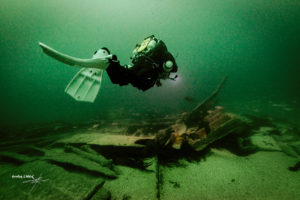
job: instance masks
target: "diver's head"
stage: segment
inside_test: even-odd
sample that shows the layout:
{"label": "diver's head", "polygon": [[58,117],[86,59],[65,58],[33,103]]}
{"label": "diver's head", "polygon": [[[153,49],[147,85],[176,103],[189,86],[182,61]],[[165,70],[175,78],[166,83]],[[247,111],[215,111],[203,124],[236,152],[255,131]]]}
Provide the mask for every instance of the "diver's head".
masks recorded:
{"label": "diver's head", "polygon": [[95,51],[94,56],[93,54],[93,58],[102,58],[107,56],[110,55],[110,52],[108,48],[104,47],[100,48],[99,50]]}

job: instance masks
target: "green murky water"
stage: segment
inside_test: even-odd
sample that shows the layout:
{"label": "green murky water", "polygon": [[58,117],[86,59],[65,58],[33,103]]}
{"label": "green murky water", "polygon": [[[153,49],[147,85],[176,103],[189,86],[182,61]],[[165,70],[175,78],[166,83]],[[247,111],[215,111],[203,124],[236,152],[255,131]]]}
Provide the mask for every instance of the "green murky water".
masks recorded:
{"label": "green murky water", "polygon": [[[206,97],[225,74],[230,78],[220,100],[229,110],[249,112],[254,111],[262,114],[294,120],[299,119],[299,53],[300,34],[299,22],[299,1],[186,1],[90,1],[84,3],[80,1],[15,1],[3,1],[1,8],[1,56],[0,60],[1,124],[10,124],[56,120],[81,120],[118,115],[127,115],[134,112],[143,113],[174,113],[188,110],[191,106],[184,101],[184,96],[190,96],[199,101]],[[36,42],[41,41],[59,50],[78,57],[91,57],[94,51],[105,45],[120,58],[121,64],[129,63],[132,50],[137,42],[152,34],[165,41],[169,49],[174,55],[178,55],[179,75],[179,82],[164,82],[161,88],[156,87],[146,92],[140,92],[130,86],[121,88],[117,85],[112,85],[107,75],[105,75],[100,94],[94,104],[77,103],[64,93],[64,88],[78,69],[66,66],[42,54]]]}
{"label": "green murky water", "polygon": [[[300,119],[300,58],[300,3],[296,0],[255,1],[185,0],[130,0],[92,0],[88,1],[70,0],[51,0],[46,1],[30,0],[26,1],[16,0],[4,0],[0,7],[0,98],[0,124],[2,137],[6,137],[6,131],[23,127],[37,126],[41,123],[62,122],[75,124],[95,120],[108,120],[131,119],[161,118],[189,111],[212,92],[223,77],[227,74],[228,80],[218,97],[218,105],[224,106],[226,111],[238,114],[249,114],[259,117],[284,121],[299,129]],[[96,50],[103,46],[108,47],[112,53],[117,55],[122,64],[129,64],[131,53],[136,44],[146,37],[153,34],[165,42],[170,52],[176,56],[179,77],[177,81],[162,81],[163,87],[155,87],[145,92],[139,91],[131,86],[120,87],[111,83],[107,74],[104,75],[100,92],[94,104],[78,102],[63,92],[66,86],[78,69],[58,62],[44,55],[38,45],[39,40],[58,50],[77,57],[90,58]],[[33,137],[46,132],[47,128],[34,133]],[[179,186],[175,181],[170,180],[174,187]],[[223,198],[208,196],[203,199]],[[131,198],[123,195],[122,199]],[[29,199],[38,197],[28,196]],[[18,129],[17,134],[23,132]]]}

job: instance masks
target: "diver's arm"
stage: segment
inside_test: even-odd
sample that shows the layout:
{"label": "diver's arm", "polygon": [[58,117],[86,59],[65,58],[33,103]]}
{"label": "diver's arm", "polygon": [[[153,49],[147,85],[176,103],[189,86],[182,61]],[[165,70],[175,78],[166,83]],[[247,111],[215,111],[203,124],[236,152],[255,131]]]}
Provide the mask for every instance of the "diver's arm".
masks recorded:
{"label": "diver's arm", "polygon": [[114,58],[114,55],[112,59],[109,59],[109,63],[110,63],[106,70],[108,75],[110,79],[113,84],[119,84],[120,86],[127,85],[133,81],[133,74],[131,70],[124,66],[121,66],[119,60],[118,62],[116,55]]}
{"label": "diver's arm", "polygon": [[53,58],[65,64],[72,65],[70,66],[75,66],[87,68],[96,68],[104,70],[109,66],[109,61],[107,60],[112,58],[112,55],[108,55],[108,56],[102,58],[98,58],[84,59],[73,57],[62,53],[40,42],[39,41],[39,45],[42,49],[44,53]]}

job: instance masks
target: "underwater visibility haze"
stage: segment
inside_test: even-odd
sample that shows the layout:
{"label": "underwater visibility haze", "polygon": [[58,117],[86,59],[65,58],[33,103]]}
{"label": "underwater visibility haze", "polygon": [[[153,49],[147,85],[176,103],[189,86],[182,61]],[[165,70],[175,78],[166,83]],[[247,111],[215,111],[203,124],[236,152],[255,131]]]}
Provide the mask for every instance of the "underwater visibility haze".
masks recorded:
{"label": "underwater visibility haze", "polygon": [[[1,97],[1,124],[6,125],[41,121],[66,120],[83,120],[104,117],[112,113],[123,115],[133,112],[171,112],[186,111],[189,107],[184,100],[184,96],[191,96],[201,101],[226,73],[229,79],[223,99],[230,106],[235,103],[242,107],[249,107],[246,112],[256,109],[265,114],[270,115],[277,112],[278,107],[272,107],[272,104],[283,104],[293,109],[286,114],[281,112],[278,117],[291,115],[295,118],[299,100],[299,29],[299,3],[295,1],[209,1],[104,1],[91,1],[84,3],[77,1],[15,1],[3,1],[1,8]],[[152,89],[146,92],[137,91],[130,86],[126,87],[112,85],[106,73],[105,74],[101,90],[94,104],[77,103],[64,93],[64,88],[77,70],[45,57],[37,45],[39,40],[59,50],[78,57],[90,58],[97,49],[106,46],[117,56],[122,64],[129,64],[131,53],[136,44],[152,33],[166,43],[169,51],[177,56],[179,81],[165,81],[162,87]]]}
{"label": "underwater visibility haze", "polygon": [[[299,124],[300,124],[300,2],[298,0],[3,0],[0,7],[0,137],[2,141],[0,146],[1,169],[4,170],[0,174],[2,184],[10,184],[28,199],[47,199],[42,195],[49,193],[51,199],[296,199],[300,194],[300,181],[295,178],[299,173]],[[122,65],[131,63],[130,57],[136,45],[149,35],[154,35],[165,42],[169,52],[175,57],[178,68],[178,78],[175,80],[163,80],[161,87],[155,86],[146,91],[139,90],[131,85],[121,86],[113,84],[104,70],[101,88],[94,103],[78,102],[65,93],[65,87],[80,68],[68,66],[43,54],[37,42],[42,42],[57,50],[79,58],[92,58],[95,51],[106,46],[116,56]],[[205,143],[206,161],[190,162],[185,161],[186,155],[180,151],[179,162],[187,162],[173,169],[173,157],[165,154],[177,154],[177,151],[165,151],[162,156],[160,149],[147,146],[145,155],[134,155],[135,149],[118,149],[118,138],[102,138],[95,132],[143,136],[143,141],[152,139],[153,134],[160,133],[168,124],[179,133],[167,141],[181,142],[185,137],[180,134],[192,132],[189,115],[196,106],[212,94],[226,75],[227,79],[217,97],[216,107],[208,110],[208,116],[201,118],[206,120],[216,120],[216,116],[225,111],[236,115],[245,115],[253,120],[251,124],[247,124],[247,132],[242,136],[249,138],[243,144],[249,141],[256,144],[256,150],[246,154],[232,154],[232,140],[220,140],[219,134],[213,140],[215,142],[217,137],[219,141],[211,145],[212,142]],[[35,168],[37,171],[56,166],[51,172],[42,172],[34,177],[45,177],[38,188],[27,187],[35,182],[27,182],[16,187],[24,178],[8,178],[12,173],[31,173],[25,170]],[[259,182],[257,187],[252,188],[242,178],[246,178],[241,168],[248,169],[251,183]],[[206,133],[220,134],[218,128],[224,121],[210,126],[210,131],[205,124]],[[74,189],[82,188],[82,193],[77,192],[75,196],[70,191],[56,190],[53,185]],[[0,197],[6,199],[10,197],[11,189],[2,190]],[[56,139],[38,140],[39,137],[51,136],[53,130]],[[195,193],[196,183],[205,182],[204,187]],[[264,168],[270,162],[275,161],[274,167],[269,170]],[[283,175],[276,180],[271,180],[272,173]],[[54,175],[67,174],[63,182]],[[74,179],[74,184],[84,184],[74,188],[68,179]],[[61,152],[68,153],[68,159],[58,156]],[[178,125],[178,119],[185,119],[184,126]],[[123,159],[129,155],[135,157],[125,161]],[[172,157],[172,165],[164,159]],[[197,151],[204,150],[198,146],[192,148]],[[204,129],[197,130],[196,133],[202,135]],[[205,172],[199,177],[190,175]],[[226,129],[226,134],[221,134],[223,139],[230,131]],[[132,148],[141,148],[129,142]],[[141,171],[139,163],[143,159],[143,166]],[[102,158],[96,162],[95,154]],[[52,186],[42,189],[46,183]],[[291,189],[279,195],[279,191]],[[215,166],[224,166],[223,171]],[[30,145],[18,140],[29,141]],[[82,139],[91,132],[88,139]],[[156,171],[152,177],[149,171]],[[86,177],[77,172],[89,174]],[[205,178],[202,182],[195,178]],[[288,138],[293,138],[293,145]],[[219,149],[230,149],[228,152]],[[230,120],[223,116],[222,120]],[[277,134],[276,138],[269,134]],[[27,159],[19,155],[29,156]],[[95,163],[100,163],[101,169]],[[212,174],[222,174],[217,177]]]}

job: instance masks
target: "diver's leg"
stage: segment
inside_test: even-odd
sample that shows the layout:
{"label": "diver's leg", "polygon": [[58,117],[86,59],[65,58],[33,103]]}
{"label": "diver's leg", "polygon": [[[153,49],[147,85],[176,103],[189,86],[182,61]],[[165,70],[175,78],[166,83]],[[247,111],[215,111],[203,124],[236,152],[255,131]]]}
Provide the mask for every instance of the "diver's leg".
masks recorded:
{"label": "diver's leg", "polygon": [[112,55],[110,55],[99,57],[94,57],[90,59],[83,59],[70,56],[66,54],[64,54],[40,42],[39,41],[39,45],[42,49],[45,54],[65,64],[67,64],[73,66],[81,67],[86,68],[96,68],[104,70],[108,67],[109,63],[108,60],[112,58]]}
{"label": "diver's leg", "polygon": [[124,67],[120,65],[120,63],[115,61],[111,61],[110,64],[106,70],[109,76],[112,83],[114,84],[118,84],[121,86],[129,84],[131,82],[133,74],[132,73],[129,69]]}

